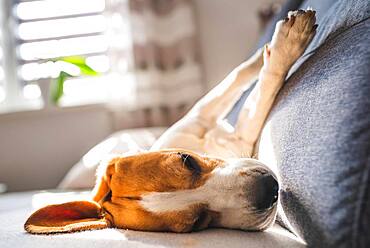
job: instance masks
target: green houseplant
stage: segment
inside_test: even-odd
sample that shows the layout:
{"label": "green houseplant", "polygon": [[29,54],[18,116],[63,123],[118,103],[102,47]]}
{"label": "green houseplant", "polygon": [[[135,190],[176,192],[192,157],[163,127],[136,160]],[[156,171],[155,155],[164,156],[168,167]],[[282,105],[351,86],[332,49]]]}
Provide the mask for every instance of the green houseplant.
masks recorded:
{"label": "green houseplant", "polygon": [[91,68],[86,62],[86,58],[82,56],[71,56],[67,57],[63,57],[51,60],[51,61],[56,62],[60,61],[71,64],[79,68],[80,72],[79,75],[72,75],[67,72],[63,70],[61,70],[56,78],[52,80],[50,88],[50,93],[51,101],[54,105],[58,105],[60,100],[63,95],[64,91],[64,83],[67,79],[80,76],[96,76],[100,74],[100,73]]}

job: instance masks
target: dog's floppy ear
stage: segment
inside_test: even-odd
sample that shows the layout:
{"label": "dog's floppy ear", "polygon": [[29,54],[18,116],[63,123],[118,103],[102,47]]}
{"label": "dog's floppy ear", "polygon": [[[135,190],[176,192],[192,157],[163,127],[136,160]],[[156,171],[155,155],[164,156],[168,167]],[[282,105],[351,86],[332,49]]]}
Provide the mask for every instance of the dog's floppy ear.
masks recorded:
{"label": "dog's floppy ear", "polygon": [[42,208],[36,211],[29,217],[24,226],[25,230],[30,233],[37,234],[42,234],[61,233],[105,228],[109,227],[109,222],[102,217],[101,207],[97,203],[88,201],[75,201],[61,204],[51,205]]}
{"label": "dog's floppy ear", "polygon": [[102,161],[97,170],[97,180],[94,188],[92,192],[93,198],[94,201],[99,203],[102,204],[110,192],[111,192],[110,185],[111,178],[115,171],[115,167],[116,163],[123,159],[122,157],[115,157],[115,158],[103,161]]}

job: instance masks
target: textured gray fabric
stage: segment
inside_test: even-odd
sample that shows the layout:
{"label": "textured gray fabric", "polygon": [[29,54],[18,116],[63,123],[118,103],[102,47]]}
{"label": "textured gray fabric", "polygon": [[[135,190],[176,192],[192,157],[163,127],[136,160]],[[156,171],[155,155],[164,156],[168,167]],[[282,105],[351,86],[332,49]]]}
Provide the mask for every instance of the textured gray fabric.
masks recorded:
{"label": "textured gray fabric", "polygon": [[[367,1],[354,1],[354,4],[348,5],[343,4],[340,0],[308,0],[304,1],[300,0],[289,0],[284,5],[281,10],[273,19],[266,29],[264,34],[261,37],[257,45],[257,49],[258,49],[271,40],[273,34],[275,29],[276,22],[282,19],[287,15],[290,10],[301,8],[302,9],[306,9],[309,7],[313,8],[316,12],[317,23],[319,24],[317,34],[304,54],[293,67],[290,73],[294,72],[309,56],[320,44],[322,44],[329,35],[341,28],[347,28],[362,19],[367,15],[362,12],[356,13],[356,9],[366,9]],[[226,118],[231,125],[235,125],[237,121],[239,113],[247,97],[254,86],[253,84],[250,88],[243,93],[240,99],[234,106]],[[332,12],[336,13],[338,10],[344,12],[339,18],[334,14],[330,13]],[[334,5],[334,8],[330,7]]]}
{"label": "textured gray fabric", "polygon": [[[290,72],[288,81],[280,93],[268,121],[271,128],[263,130],[262,139],[268,137],[272,144],[274,156],[268,157],[260,157],[261,160],[275,160],[282,182],[281,204],[292,228],[307,242],[309,247],[370,247],[370,71],[370,0],[306,0],[300,8],[313,7],[317,12],[317,21],[319,25],[316,36],[302,57],[294,66]],[[235,122],[240,107],[249,93],[247,91],[228,117]],[[262,141],[260,151],[268,149]]]}
{"label": "textured gray fabric", "polygon": [[[370,19],[366,19],[329,39],[312,54],[289,79],[277,98],[276,104],[270,115],[269,121],[272,127],[269,134],[265,129],[261,137],[270,135],[281,180],[281,201],[284,211],[295,231],[312,247],[370,247],[370,215],[369,211],[370,203],[369,181],[370,165],[369,157],[370,145]],[[266,149],[262,143],[259,150]]]}
{"label": "textured gray fabric", "polygon": [[302,4],[301,8],[304,9],[310,6],[314,8],[317,12],[317,21],[320,27],[323,31],[318,32],[310,47],[317,47],[320,43],[324,42],[327,37],[338,31],[347,29],[348,28],[362,20],[366,19],[370,14],[370,1],[366,0],[307,0]]}
{"label": "textured gray fabric", "polygon": [[304,55],[296,62],[290,72],[293,72],[321,45],[328,39],[332,38],[361,21],[369,17],[370,15],[370,0],[307,0],[302,4],[301,8],[305,9],[309,6],[313,7],[316,11],[317,21],[319,25],[316,35],[306,50]]}

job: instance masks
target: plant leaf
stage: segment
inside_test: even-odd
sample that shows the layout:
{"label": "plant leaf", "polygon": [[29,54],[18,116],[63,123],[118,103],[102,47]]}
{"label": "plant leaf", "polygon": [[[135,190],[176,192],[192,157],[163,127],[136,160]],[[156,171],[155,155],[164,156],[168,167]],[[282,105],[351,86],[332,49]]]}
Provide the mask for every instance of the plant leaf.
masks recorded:
{"label": "plant leaf", "polygon": [[[80,74],[82,75],[91,76],[95,76],[100,75],[100,73],[94,70],[89,66],[86,64],[86,60],[85,57],[81,56],[71,56],[67,57],[63,57],[50,60],[54,62],[61,61],[72,64],[76,66],[80,69]],[[60,71],[59,75],[58,76],[55,80],[53,80],[51,87],[51,98],[52,102],[56,105],[58,104],[63,94],[64,83],[66,79],[67,79],[74,76],[64,71]]]}
{"label": "plant leaf", "polygon": [[80,65],[74,64],[79,67],[81,75],[95,76],[100,74],[94,70],[89,66],[86,64],[78,64]]}
{"label": "plant leaf", "polygon": [[94,70],[89,66],[86,64],[86,60],[84,57],[80,56],[71,56],[69,57],[64,57],[59,59],[58,61],[62,61],[73,64],[73,65],[77,66],[80,70],[81,75],[95,76],[100,74]]}
{"label": "plant leaf", "polygon": [[63,94],[64,83],[66,79],[73,76],[66,72],[62,71],[61,71],[56,79],[54,80],[53,81],[51,89],[51,98],[52,102],[56,105],[58,104]]}
{"label": "plant leaf", "polygon": [[84,61],[86,60],[85,57],[81,56],[70,56],[68,57],[62,57],[56,60],[57,61],[62,61],[67,62],[73,64],[83,64],[87,63]]}

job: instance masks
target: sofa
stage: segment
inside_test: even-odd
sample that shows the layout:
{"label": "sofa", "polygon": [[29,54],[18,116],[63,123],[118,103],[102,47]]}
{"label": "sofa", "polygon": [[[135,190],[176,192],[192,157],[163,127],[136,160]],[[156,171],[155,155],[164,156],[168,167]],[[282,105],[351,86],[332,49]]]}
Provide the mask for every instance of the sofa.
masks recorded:
{"label": "sofa", "polygon": [[316,36],[302,57],[292,69],[284,87],[279,94],[262,134],[259,149],[259,158],[267,164],[277,169],[282,188],[280,198],[282,208],[279,215],[279,222],[300,237],[311,247],[370,247],[370,46],[370,0],[308,0],[301,3],[301,8],[311,7],[317,10],[317,21],[319,25]]}
{"label": "sofa", "polygon": [[[370,46],[370,0],[291,0],[286,3],[282,10],[273,20],[261,38],[260,45],[268,41],[271,37],[276,20],[285,15],[289,9],[312,7],[317,11],[317,34],[305,53],[292,68],[267,120],[259,142],[259,159],[276,171],[281,185],[279,210],[276,224],[265,232],[244,232],[236,230],[211,229],[197,233],[185,234],[139,232],[124,230],[110,229],[52,236],[35,236],[24,233],[22,229],[23,222],[32,209],[41,206],[40,202],[46,204],[86,197],[88,193],[71,189],[90,187],[94,183],[93,174],[101,155],[113,151],[122,151],[137,143],[147,147],[164,130],[159,128],[133,131],[124,130],[109,137],[83,157],[79,163],[74,166],[60,185],[64,193],[46,192],[30,192],[7,194],[0,197],[0,247],[63,247],[67,246],[82,247],[219,247],[311,247],[370,247]],[[227,117],[232,125],[237,120],[240,107],[251,90],[244,93]]]}

